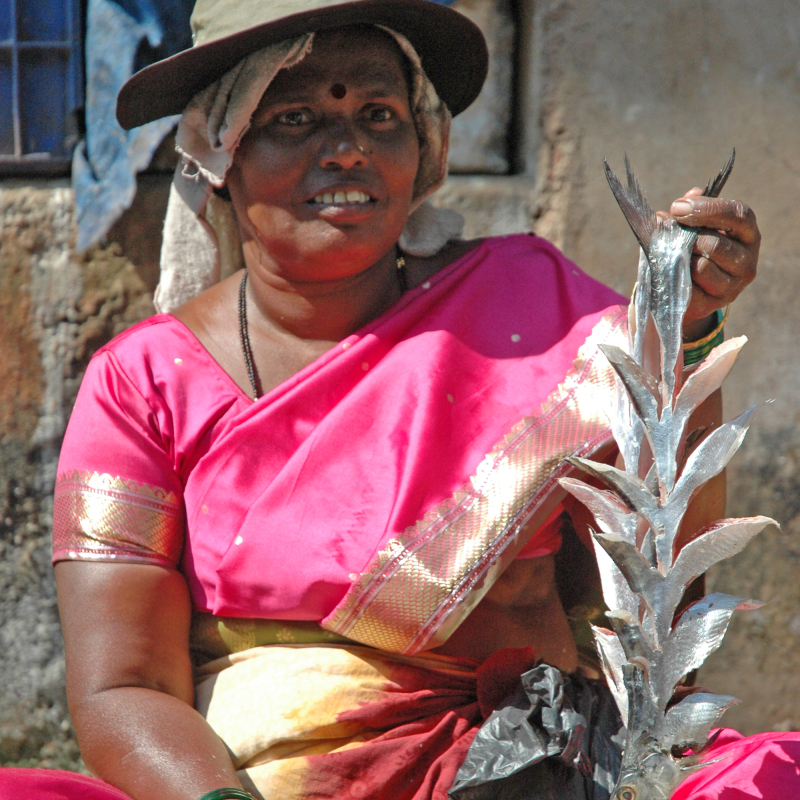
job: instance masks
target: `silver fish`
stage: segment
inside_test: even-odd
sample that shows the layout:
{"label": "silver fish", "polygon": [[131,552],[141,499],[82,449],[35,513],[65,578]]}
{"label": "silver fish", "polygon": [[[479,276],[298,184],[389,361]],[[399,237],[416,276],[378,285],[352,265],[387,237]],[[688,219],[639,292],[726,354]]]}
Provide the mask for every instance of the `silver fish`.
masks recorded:
{"label": "silver fish", "polygon": [[[747,338],[739,337],[720,344],[682,384],[682,324],[691,294],[690,258],[698,232],[654,215],[626,159],[627,188],[605,164],[608,182],[642,249],[635,291],[629,312],[628,351],[610,345],[601,348],[617,374],[618,386],[615,408],[609,409],[612,431],[619,446],[624,469],[580,458],[569,459],[572,465],[600,480],[609,488],[603,491],[575,478],[563,478],[560,484],[593,512],[599,531],[592,531],[610,628],[594,628],[595,640],[608,683],[627,725],[627,737],[620,775],[612,796],[613,800],[667,800],[684,775],[703,766],[699,763],[709,744],[709,733],[736,698],[680,689],[683,678],[720,646],[734,610],[758,608],[761,602],[715,593],[692,604],[675,620],[676,611],[687,586],[712,565],[741,551],[764,526],[777,523],[765,516],[720,520],[702,529],[676,554],[675,542],[689,502],[705,482],[722,471],[742,442],[755,412],[755,407],[706,435],[686,457],[689,418],[694,410],[722,385]],[[707,196],[719,195],[733,166],[735,151],[724,169],[704,189]],[[685,695],[676,702],[676,691]]]}

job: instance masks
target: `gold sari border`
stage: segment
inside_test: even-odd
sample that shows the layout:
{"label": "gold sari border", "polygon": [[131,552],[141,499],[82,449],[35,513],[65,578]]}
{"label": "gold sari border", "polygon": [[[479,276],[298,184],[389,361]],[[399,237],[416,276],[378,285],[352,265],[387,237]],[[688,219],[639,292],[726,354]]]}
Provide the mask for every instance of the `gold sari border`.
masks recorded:
{"label": "gold sari border", "polygon": [[67,560],[116,561],[138,562],[175,567],[181,557],[184,535],[184,515],[182,503],[174,493],[162,488],[104,473],[75,470],[59,476],[56,483],[53,514],[53,561]]}
{"label": "gold sari border", "polygon": [[536,415],[522,419],[486,456],[467,485],[398,536],[389,540],[350,588],[339,606],[321,623],[324,628],[385,651],[413,654],[442,644],[482,598],[526,542],[518,535],[569,467],[563,460],[569,455],[590,455],[612,437],[604,410],[616,390],[614,374],[596,344],[625,337],[626,310],[618,310],[602,318],[579,349],[571,370],[545,401]]}
{"label": "gold sari border", "polygon": [[168,558],[133,550],[115,549],[109,546],[94,548],[78,547],[67,545],[60,547],[54,548],[52,562],[57,563],[61,561],[86,561],[100,563],[128,563],[147,564],[175,569],[176,562]]}

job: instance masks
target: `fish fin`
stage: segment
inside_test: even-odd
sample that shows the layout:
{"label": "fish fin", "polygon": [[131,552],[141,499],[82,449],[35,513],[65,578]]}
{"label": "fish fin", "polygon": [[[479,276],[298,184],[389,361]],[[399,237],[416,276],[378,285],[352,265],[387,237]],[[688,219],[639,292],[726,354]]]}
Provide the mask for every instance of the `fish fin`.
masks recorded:
{"label": "fish fin", "polygon": [[588,485],[582,481],[571,478],[560,478],[558,483],[584,505],[594,516],[603,533],[609,533],[614,532],[620,534],[629,541],[635,542],[636,517],[615,493]]}
{"label": "fish fin", "polygon": [[696,770],[717,763],[725,761],[732,758],[733,754],[729,753],[712,759],[700,761],[703,757],[711,748],[722,732],[721,728],[712,733],[703,747],[700,751],[684,758],[680,762],[680,770],[686,772]]}
{"label": "fish fin", "polygon": [[659,396],[657,380],[639,365],[622,349],[612,345],[598,344],[599,348],[609,361],[628,392],[637,414],[646,426],[653,427],[659,422],[659,413],[658,402]]}
{"label": "fish fin", "polygon": [[627,661],[622,645],[616,635],[610,630],[590,625],[593,632],[595,645],[607,683],[623,720],[627,720],[629,711],[628,706],[628,695],[621,666]]}
{"label": "fish fin", "polygon": [[669,708],[660,726],[658,741],[662,748],[671,750],[674,754],[676,749],[684,755],[689,748],[696,753],[702,750],[709,739],[711,728],[717,726],[720,719],[727,709],[740,701],[733,697],[702,692],[696,692],[684,698]]}
{"label": "fish fin", "polygon": [[707,184],[703,192],[703,196],[711,197],[715,198],[719,196],[733,168],[736,152],[734,147],[727,163],[714,179]]}
{"label": "fish fin", "polygon": [[649,253],[651,242],[657,230],[657,218],[637,180],[632,170],[627,156],[625,156],[625,164],[628,184],[626,189],[610,168],[605,158],[603,162],[608,183],[631,229],[645,253]]}
{"label": "fish fin", "polygon": [[[735,610],[755,609],[764,605],[758,601],[717,593],[713,593],[694,603],[682,613],[668,637],[662,642],[663,654],[658,675],[653,678],[658,697],[664,702],[673,696],[676,687],[687,673],[701,666],[710,654],[720,647]],[[700,702],[702,698],[700,693],[692,695],[692,703]],[[708,694],[707,699],[721,696]],[[677,591],[673,596],[679,597]]]}
{"label": "fish fin", "polygon": [[692,760],[693,763],[683,765],[684,759],[681,760],[679,769],[683,772],[695,771],[714,764],[728,760],[733,758],[733,754],[727,754],[716,758],[704,761],[695,762],[694,760],[697,756],[689,756],[685,757],[686,760]]}
{"label": "fish fin", "polygon": [[673,581],[686,586],[697,576],[704,573],[712,566],[741,552],[753,538],[769,524],[780,526],[772,519],[763,515],[746,518],[732,518],[717,520],[696,532],[693,539],[682,547],[674,560],[671,576]]}
{"label": "fish fin", "polygon": [[566,461],[573,466],[599,479],[615,492],[620,499],[629,507],[631,511],[635,511],[653,524],[652,518],[658,507],[657,498],[652,495],[644,482],[635,475],[605,464],[578,457],[567,457]]}
{"label": "fish fin", "polygon": [[658,570],[650,566],[637,548],[622,537],[614,534],[593,533],[592,537],[606,552],[623,575],[632,591],[639,595],[644,600],[648,607],[652,609],[652,599],[662,589],[665,579]]}
{"label": "fish fin", "polygon": [[683,424],[700,404],[722,385],[737,359],[742,348],[748,339],[744,335],[729,340],[714,348],[709,355],[689,377],[684,384],[675,402],[674,415]]}
{"label": "fish fin", "polygon": [[[739,448],[758,406],[754,406],[738,417],[714,429],[692,452],[686,460],[683,470],[670,496],[669,503],[675,503],[674,509],[679,509],[683,503],[688,505],[689,499],[700,486],[721,471]],[[667,552],[671,552],[672,544],[662,539],[661,545],[667,547]],[[685,512],[684,505],[681,514]]]}

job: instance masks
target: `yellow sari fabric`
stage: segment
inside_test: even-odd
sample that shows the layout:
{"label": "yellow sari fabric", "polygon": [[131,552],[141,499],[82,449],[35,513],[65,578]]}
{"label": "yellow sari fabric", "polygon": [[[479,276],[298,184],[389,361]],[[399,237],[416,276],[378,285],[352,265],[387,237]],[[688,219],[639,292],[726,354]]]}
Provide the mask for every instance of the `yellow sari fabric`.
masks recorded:
{"label": "yellow sari fabric", "polygon": [[243,785],[258,797],[291,800],[352,797],[401,800],[426,797],[443,800],[483,718],[476,697],[476,663],[438,655],[407,656],[385,653],[368,647],[312,644],[256,647],[214,660],[197,670],[196,706],[229,747]]}

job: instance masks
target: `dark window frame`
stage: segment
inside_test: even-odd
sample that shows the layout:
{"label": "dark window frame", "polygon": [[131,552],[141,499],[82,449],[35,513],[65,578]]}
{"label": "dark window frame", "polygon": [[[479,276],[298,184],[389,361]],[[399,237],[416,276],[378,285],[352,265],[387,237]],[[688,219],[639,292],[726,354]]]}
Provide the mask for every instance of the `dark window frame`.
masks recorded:
{"label": "dark window frame", "polygon": [[35,176],[68,176],[71,168],[71,155],[55,155],[49,152],[25,153],[20,75],[20,58],[40,53],[45,56],[50,54],[65,55],[66,117],[72,116],[74,135],[68,133],[65,126],[62,139],[63,149],[71,151],[79,139],[79,121],[78,116],[83,105],[83,39],[82,20],[83,4],[80,0],[61,0],[64,16],[66,38],[58,40],[46,40],[20,39],[20,8],[26,0],[7,0],[9,14],[8,28],[9,38],[0,40],[0,56],[11,62],[11,107],[14,153],[0,153],[0,177]]}

